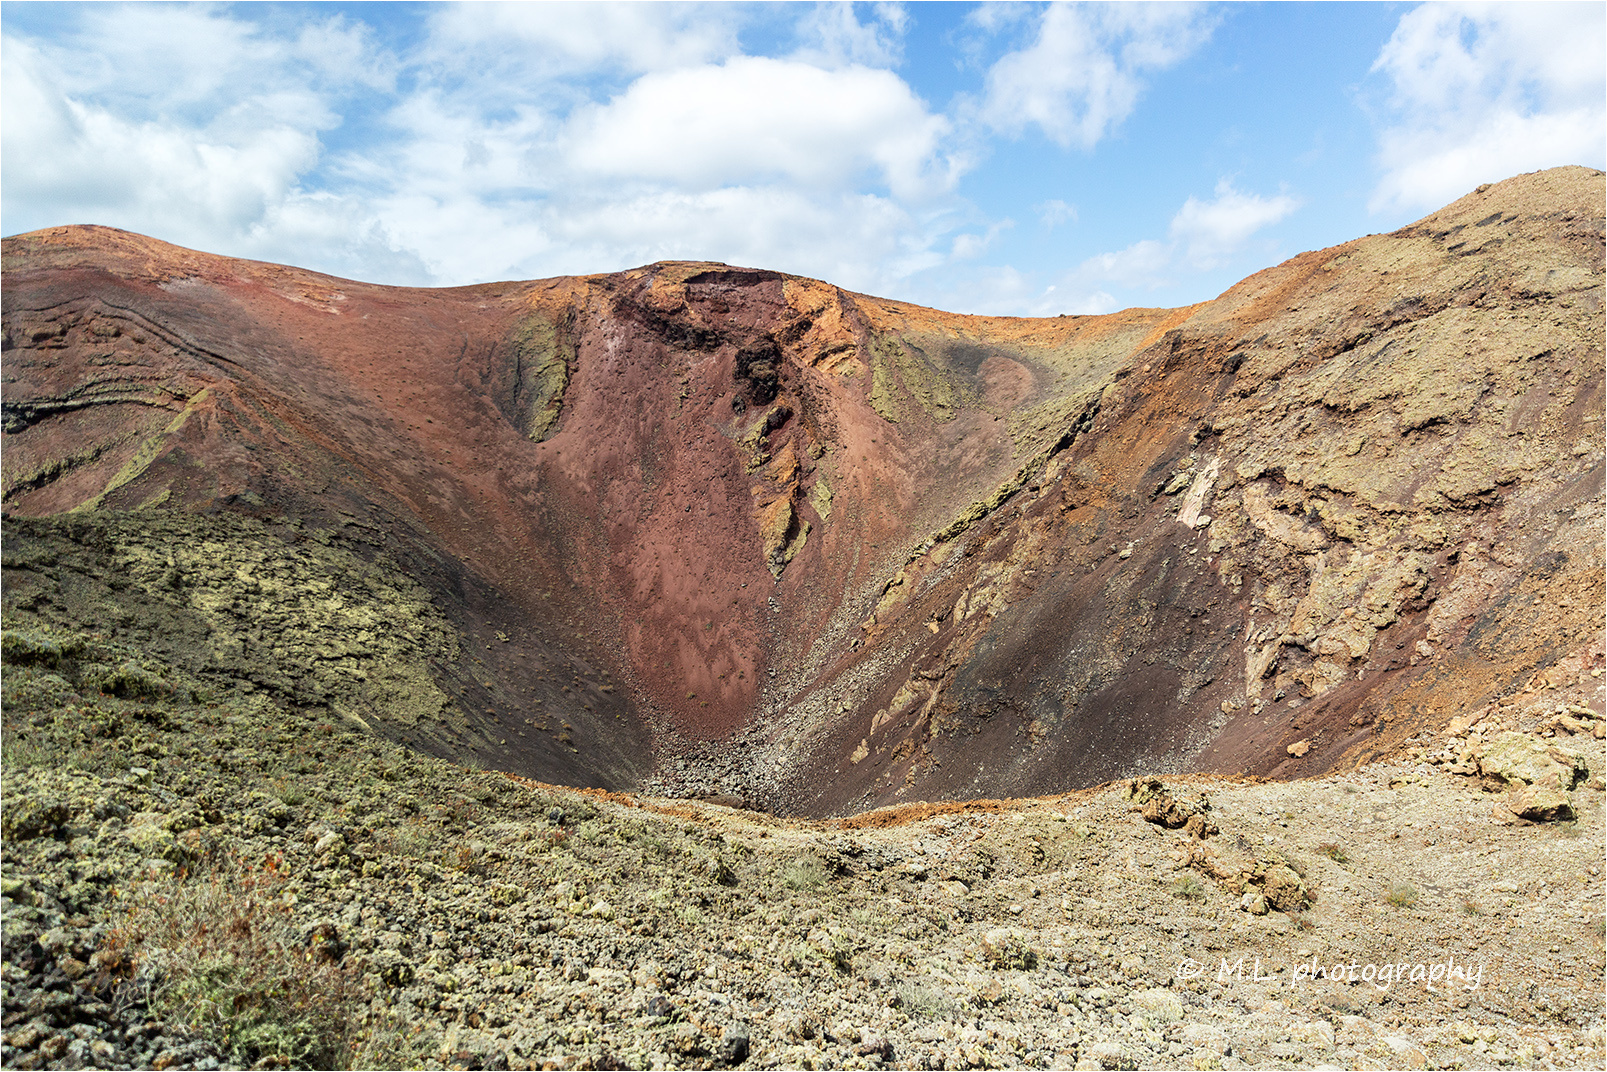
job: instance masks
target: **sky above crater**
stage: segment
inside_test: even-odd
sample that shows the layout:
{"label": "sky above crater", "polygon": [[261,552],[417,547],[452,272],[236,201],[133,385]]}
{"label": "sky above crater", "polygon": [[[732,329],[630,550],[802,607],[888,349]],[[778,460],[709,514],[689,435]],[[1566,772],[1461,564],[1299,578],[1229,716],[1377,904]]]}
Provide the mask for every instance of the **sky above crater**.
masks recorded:
{"label": "sky above crater", "polygon": [[105,223],[214,253],[276,261],[383,284],[448,285],[612,271],[662,259],[716,260],[819,277],[847,288],[962,312],[1039,315],[1192,304],[1296,253],[1399,227],[1485,183],[1556,164],[1607,165],[1607,7],[1599,3],[1089,4],[101,4],[0,4],[0,229],[8,235],[60,224]]}

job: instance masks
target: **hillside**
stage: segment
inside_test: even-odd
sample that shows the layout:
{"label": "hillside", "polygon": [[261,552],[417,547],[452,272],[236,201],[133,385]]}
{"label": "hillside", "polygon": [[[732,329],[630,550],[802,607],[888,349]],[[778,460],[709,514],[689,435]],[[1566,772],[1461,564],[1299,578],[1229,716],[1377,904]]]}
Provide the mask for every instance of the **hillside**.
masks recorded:
{"label": "hillside", "polygon": [[[1499,706],[1459,719],[1451,736],[1424,736],[1406,757],[1345,774],[1286,782],[1147,778],[1031,800],[910,805],[827,822],[785,819],[698,802],[553,787],[449,764],[256,694],[218,693],[178,668],[91,634],[14,627],[5,634],[3,795],[4,1063],[6,1068],[431,1067],[470,1068],[1601,1068],[1603,1064],[1603,650],[1564,662]],[[1554,822],[1520,817],[1549,797],[1570,809]]]}
{"label": "hillside", "polygon": [[4,241],[5,611],[16,620],[101,629],[224,690],[252,689],[304,717],[335,721],[430,754],[563,784],[732,797],[782,815],[842,814],[902,801],[1057,792],[1144,773],[1193,771],[1299,777],[1355,767],[1464,712],[1500,702],[1599,636],[1603,613],[1602,175],[1568,167],[1487,186],[1409,227],[1296,257],[1197,307],[1039,320],[954,316],[763,270],[671,262],[611,275],[437,290],[387,288],[197,253],[103,227],[58,228]]}

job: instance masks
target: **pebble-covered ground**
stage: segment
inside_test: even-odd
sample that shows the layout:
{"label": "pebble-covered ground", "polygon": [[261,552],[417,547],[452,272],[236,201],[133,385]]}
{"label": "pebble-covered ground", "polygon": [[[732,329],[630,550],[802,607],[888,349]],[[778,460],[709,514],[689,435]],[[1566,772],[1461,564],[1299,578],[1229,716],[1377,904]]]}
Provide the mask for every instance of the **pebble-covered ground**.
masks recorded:
{"label": "pebble-covered ground", "polygon": [[[209,691],[178,671],[94,636],[14,628],[5,634],[3,798],[4,1067],[921,1068],[1599,1068],[1603,1066],[1603,806],[1598,677],[1580,674],[1463,721],[1400,762],[1313,781],[1263,784],[1152,778],[1032,801],[913,806],[836,821],[790,821],[704,802],[574,792],[448,765],[253,696]],[[1517,797],[1560,769],[1573,818],[1529,821]]]}

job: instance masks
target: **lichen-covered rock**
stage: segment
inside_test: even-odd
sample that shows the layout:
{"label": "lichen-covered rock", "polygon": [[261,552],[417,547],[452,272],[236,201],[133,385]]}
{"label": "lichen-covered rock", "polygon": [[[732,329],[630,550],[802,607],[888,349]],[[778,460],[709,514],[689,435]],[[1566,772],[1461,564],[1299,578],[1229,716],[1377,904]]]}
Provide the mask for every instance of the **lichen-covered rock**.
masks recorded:
{"label": "lichen-covered rock", "polygon": [[1589,766],[1583,755],[1574,749],[1552,741],[1543,740],[1521,732],[1507,731],[1496,735],[1489,739],[1476,754],[1480,772],[1503,781],[1519,785],[1533,785],[1566,792],[1590,776]]}
{"label": "lichen-covered rock", "polygon": [[1032,948],[1025,933],[1018,928],[1010,927],[995,927],[984,933],[979,944],[979,953],[984,962],[993,968],[1025,970],[1037,963],[1037,954]]}
{"label": "lichen-covered rock", "polygon": [[1549,778],[1535,783],[1514,785],[1505,796],[1506,806],[1515,814],[1523,818],[1538,821],[1556,821],[1571,820],[1575,818],[1575,810],[1571,794],[1565,791],[1554,781]]}

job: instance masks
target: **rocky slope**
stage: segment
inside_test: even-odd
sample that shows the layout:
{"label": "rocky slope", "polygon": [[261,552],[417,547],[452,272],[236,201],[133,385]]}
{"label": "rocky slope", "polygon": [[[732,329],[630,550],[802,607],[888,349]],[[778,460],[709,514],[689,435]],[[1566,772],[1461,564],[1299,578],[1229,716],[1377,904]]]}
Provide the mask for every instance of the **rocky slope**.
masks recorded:
{"label": "rocky slope", "polygon": [[196,253],[106,228],[61,228],[4,242],[6,604],[67,626],[97,613],[202,678],[247,682],[311,717],[333,718],[432,753],[561,783],[619,788],[642,785],[658,758],[661,788],[728,794],[781,813],[825,814],[908,800],[1057,791],[1146,772],[1213,771],[1295,776],[1351,768],[1462,712],[1499,702],[1598,635],[1603,613],[1602,174],[1568,167],[1489,185],[1410,227],[1294,258],[1195,308],[1032,320],[952,316],[761,270],[673,262],[607,276],[429,291],[384,288]]}
{"label": "rocky slope", "polygon": [[[1602,647],[1561,664],[1495,706],[1360,772],[1289,782],[1145,778],[1033,800],[910,805],[829,821],[789,820],[698,802],[551,787],[449,764],[256,694],[229,694],[140,648],[36,624],[4,634],[3,1061],[7,1068],[430,1067],[473,1068],[1599,1068],[1603,1066]],[[1546,793],[1570,809],[1558,822],[1521,819]]]}

